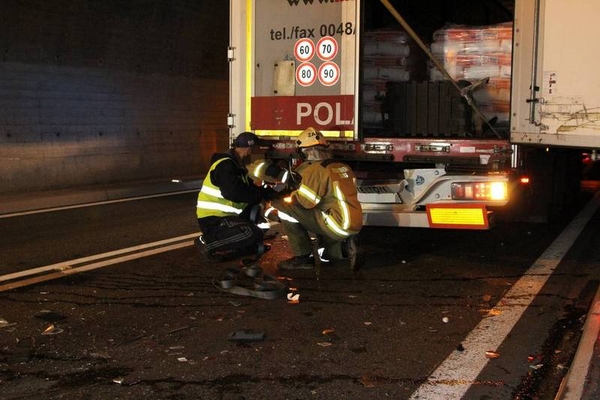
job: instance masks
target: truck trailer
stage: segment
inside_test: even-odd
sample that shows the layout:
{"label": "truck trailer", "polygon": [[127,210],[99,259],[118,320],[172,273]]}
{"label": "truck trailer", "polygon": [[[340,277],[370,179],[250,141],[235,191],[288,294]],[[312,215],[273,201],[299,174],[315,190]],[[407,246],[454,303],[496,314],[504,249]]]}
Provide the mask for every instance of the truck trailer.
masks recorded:
{"label": "truck trailer", "polygon": [[463,229],[490,229],[495,213],[510,210],[523,219],[543,222],[568,212],[579,192],[583,151],[592,155],[600,146],[600,78],[595,72],[597,55],[591,46],[595,16],[600,14],[600,1],[543,0],[465,1],[424,0],[416,1],[371,0],[230,0],[230,44],[228,52],[230,71],[230,107],[228,123],[231,140],[242,131],[254,131],[266,144],[256,156],[288,161],[294,152],[294,138],[304,129],[312,126],[325,134],[335,157],[349,163],[355,171],[365,225]]}

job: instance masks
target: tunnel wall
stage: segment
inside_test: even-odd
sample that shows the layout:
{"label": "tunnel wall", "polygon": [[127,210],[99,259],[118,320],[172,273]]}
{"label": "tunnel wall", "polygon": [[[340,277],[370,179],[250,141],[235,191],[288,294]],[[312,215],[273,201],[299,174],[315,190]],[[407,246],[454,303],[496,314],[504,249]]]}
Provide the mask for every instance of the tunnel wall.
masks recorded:
{"label": "tunnel wall", "polygon": [[0,172],[0,193],[67,188],[92,185],[167,178],[180,178],[200,175],[208,169],[211,153],[227,148],[228,70],[226,55],[228,39],[228,2],[221,0],[204,0],[197,2],[182,0],[153,0],[137,1],[115,0],[92,1],[78,0],[5,0],[0,15]]}

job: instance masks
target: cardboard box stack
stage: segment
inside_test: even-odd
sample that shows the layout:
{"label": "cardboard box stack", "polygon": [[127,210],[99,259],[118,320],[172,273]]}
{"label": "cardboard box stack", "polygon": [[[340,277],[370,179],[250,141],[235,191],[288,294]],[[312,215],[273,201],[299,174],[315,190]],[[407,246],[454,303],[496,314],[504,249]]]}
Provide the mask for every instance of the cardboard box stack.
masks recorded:
{"label": "cardboard box stack", "polygon": [[412,41],[406,32],[399,30],[378,30],[364,33],[363,62],[363,89],[362,93],[363,101],[363,121],[368,124],[382,124],[383,118],[381,105],[385,97],[387,82],[404,82],[412,80],[416,67],[416,57],[411,45]]}

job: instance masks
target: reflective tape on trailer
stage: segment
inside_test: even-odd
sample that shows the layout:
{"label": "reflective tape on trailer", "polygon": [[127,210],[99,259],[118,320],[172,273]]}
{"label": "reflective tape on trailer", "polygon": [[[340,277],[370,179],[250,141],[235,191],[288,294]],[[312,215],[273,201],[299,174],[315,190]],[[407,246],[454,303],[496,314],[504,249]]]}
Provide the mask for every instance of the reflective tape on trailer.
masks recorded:
{"label": "reflective tape on trailer", "polygon": [[445,203],[441,204],[430,204],[426,206],[426,211],[430,227],[435,228],[462,229],[478,229],[485,230],[490,228],[487,209],[485,204],[481,204],[471,203],[467,204],[451,203]]}

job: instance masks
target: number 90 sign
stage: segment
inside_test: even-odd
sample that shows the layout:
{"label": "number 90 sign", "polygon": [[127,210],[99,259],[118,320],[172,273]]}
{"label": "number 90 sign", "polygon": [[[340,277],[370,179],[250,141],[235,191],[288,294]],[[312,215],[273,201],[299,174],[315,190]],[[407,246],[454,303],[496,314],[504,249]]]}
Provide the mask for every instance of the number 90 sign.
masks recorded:
{"label": "number 90 sign", "polygon": [[338,65],[334,62],[329,61],[322,64],[319,69],[318,73],[320,82],[325,86],[331,86],[337,83],[339,79],[340,75],[340,69]]}

